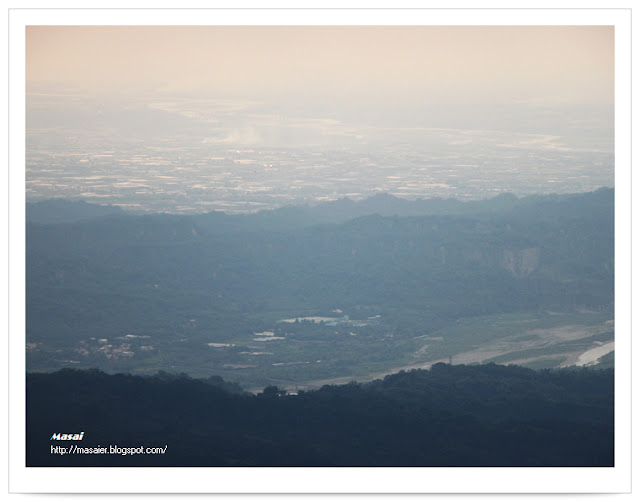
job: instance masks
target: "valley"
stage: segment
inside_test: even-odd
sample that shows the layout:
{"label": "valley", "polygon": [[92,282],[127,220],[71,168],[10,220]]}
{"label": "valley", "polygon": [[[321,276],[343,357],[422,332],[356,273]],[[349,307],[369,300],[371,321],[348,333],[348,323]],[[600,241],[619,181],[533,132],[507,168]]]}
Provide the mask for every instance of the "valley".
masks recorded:
{"label": "valley", "polygon": [[[52,372],[62,367],[90,368],[144,375],[165,371],[205,378],[215,374],[255,391],[274,384],[289,390],[316,388],[328,382],[369,381],[400,370],[427,368],[439,362],[458,364],[517,364],[537,369],[596,363],[613,350],[613,190],[566,196],[522,198],[503,196],[484,201],[455,204],[436,200],[409,202],[389,196],[352,204],[351,212],[331,213],[332,203],[314,208],[291,208],[239,216],[217,213],[189,216],[163,215],[139,216],[108,210],[99,215],[93,205],[56,205],[46,213],[51,218],[59,211],[58,223],[27,222],[27,370]],[[73,216],[73,212],[92,215],[84,219]]]}

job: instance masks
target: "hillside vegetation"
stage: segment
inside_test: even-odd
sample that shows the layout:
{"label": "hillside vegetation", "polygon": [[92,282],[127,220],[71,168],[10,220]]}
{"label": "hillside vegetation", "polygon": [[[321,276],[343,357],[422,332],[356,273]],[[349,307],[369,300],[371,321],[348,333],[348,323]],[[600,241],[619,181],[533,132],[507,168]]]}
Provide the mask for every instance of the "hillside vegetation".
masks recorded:
{"label": "hillside vegetation", "polygon": [[[193,216],[106,214],[80,220],[77,213],[66,223],[27,222],[26,286],[28,370],[50,371],[66,366],[152,373],[162,370],[201,375],[217,374],[251,387],[281,382],[300,383],[325,378],[369,373],[411,363],[424,345],[419,338],[439,333],[463,319],[481,319],[490,323],[500,315],[532,315],[588,313],[596,324],[612,318],[614,282],[614,190],[604,189],[585,194],[522,198],[505,195],[486,201],[464,203],[450,200],[406,201],[385,195],[358,202],[343,200],[315,207],[286,208],[247,215],[206,214]],[[456,354],[456,341],[444,335],[448,352],[420,352],[423,362]],[[64,219],[51,205],[49,221]],[[467,340],[458,350],[469,350],[474,345]],[[612,340],[611,336],[592,340],[601,343]],[[317,316],[332,320],[314,323]]]}
{"label": "hillside vegetation", "polygon": [[[98,371],[61,370],[53,374],[27,374],[27,466],[549,466],[613,466],[613,370],[535,371],[510,365],[451,366],[439,363],[429,371],[402,372],[370,383],[329,386],[296,395],[286,395],[273,385],[256,396],[236,393],[233,388],[222,388],[220,381],[195,380],[185,375],[144,377],[120,374],[108,375]],[[49,440],[55,432],[82,432],[85,437],[76,446],[167,447],[163,455],[51,454],[51,445],[69,447],[72,442]]]}

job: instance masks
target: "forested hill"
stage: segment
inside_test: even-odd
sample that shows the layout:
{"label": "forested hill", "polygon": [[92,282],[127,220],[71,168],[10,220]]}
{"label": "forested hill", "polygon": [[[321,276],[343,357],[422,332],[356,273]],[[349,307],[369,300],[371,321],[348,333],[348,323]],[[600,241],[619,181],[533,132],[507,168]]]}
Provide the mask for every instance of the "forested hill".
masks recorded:
{"label": "forested hill", "polygon": [[[220,294],[227,308],[243,311],[263,310],[278,302],[280,311],[299,309],[318,311],[338,306],[357,318],[354,308],[376,305],[427,307],[446,316],[545,308],[611,308],[613,299],[613,190],[601,190],[593,193],[542,201],[485,218],[453,215],[397,217],[365,216],[339,224],[319,225],[285,231],[272,231],[260,224],[236,226],[232,216],[217,214],[193,217],[163,215],[110,217],[74,223],[50,225],[27,223],[27,292],[28,322],[33,330],[42,320],[54,332],[59,314],[50,302],[81,310],[101,302],[103,296],[126,298],[124,305],[109,306],[116,317],[132,317],[117,310],[147,299],[172,309],[177,304],[171,293],[198,297],[184,308],[199,311],[202,300],[215,309]],[[43,309],[52,310],[53,318],[44,318]],[[469,312],[460,312],[460,305],[466,305]]]}
{"label": "forested hill", "polygon": [[[515,214],[525,218],[527,214],[539,217],[543,212],[554,218],[559,214],[578,216],[597,205],[606,212],[613,203],[614,189],[602,188],[592,193],[536,195],[519,198],[509,193],[500,194],[491,199],[465,202],[455,199],[438,198],[409,200],[383,193],[358,201],[344,198],[315,205],[286,206],[273,210],[264,210],[256,213],[230,215],[217,211],[187,217],[187,219],[203,229],[216,232],[234,230],[289,230],[324,223],[342,223],[358,217],[376,214],[383,216],[432,216],[436,215],[469,216],[476,218],[493,218],[497,216]],[[117,206],[89,204],[81,201],[57,199],[26,203],[26,221],[34,223],[71,223],[113,216],[135,216],[124,211]],[[169,221],[177,221],[169,215],[162,215]]]}
{"label": "forested hill", "polygon": [[[53,374],[27,374],[27,466],[511,466],[613,466],[613,370],[535,371],[513,366],[454,366],[438,364],[429,371],[402,372],[371,383],[330,386],[296,395],[285,395],[273,386],[256,396],[230,393],[217,379],[213,384],[187,377],[110,375],[97,371],[62,370]],[[164,455],[52,454],[52,446],[70,447],[73,442],[49,440],[54,433],[82,433],[85,437],[75,445],[84,448],[114,445],[121,447],[166,447]]]}
{"label": "forested hill", "polygon": [[[266,368],[276,379],[288,366],[274,366],[270,363],[323,361],[310,379],[347,375],[366,353],[380,370],[384,354],[394,355],[388,366],[402,365],[417,347],[413,337],[442,328],[461,318],[519,312],[613,312],[614,258],[614,190],[603,189],[592,193],[569,196],[530,198],[526,204],[506,196],[507,209],[470,215],[384,216],[377,214],[362,216],[340,223],[291,225],[277,213],[237,217],[218,213],[196,216],[158,215],[119,215],[61,224],[26,223],[26,316],[29,370],[52,370],[67,364],[121,371],[140,368],[211,372],[229,377],[227,364]],[[267,354],[256,362],[249,337],[254,333],[280,331],[280,340],[288,334],[280,320],[300,316],[332,316],[337,311],[351,320],[368,321],[367,338],[349,335],[348,349],[335,344],[338,354],[330,353],[327,339],[294,344],[283,342],[271,361]],[[201,351],[209,343],[226,344],[220,351]],[[263,368],[243,381],[255,386]],[[100,344],[112,346],[125,353],[108,354]],[[325,357],[315,355],[326,346]],[[384,341],[393,334],[393,346]]]}
{"label": "forested hill", "polygon": [[83,201],[60,199],[51,199],[38,202],[26,203],[26,221],[45,224],[54,223],[69,223],[116,215],[124,215],[125,213],[119,206],[89,204]]}

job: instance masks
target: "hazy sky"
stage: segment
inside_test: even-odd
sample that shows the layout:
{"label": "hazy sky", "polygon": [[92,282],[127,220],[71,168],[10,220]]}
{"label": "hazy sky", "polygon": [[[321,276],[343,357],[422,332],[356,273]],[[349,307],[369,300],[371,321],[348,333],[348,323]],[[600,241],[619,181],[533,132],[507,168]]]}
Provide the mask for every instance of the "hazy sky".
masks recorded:
{"label": "hazy sky", "polygon": [[482,102],[537,101],[580,104],[609,104],[613,102],[614,55],[614,27],[399,27],[192,27],[111,27],[33,26],[27,28],[26,36],[28,89],[54,84],[71,86],[91,93],[144,89],[161,94],[172,93],[285,97],[330,96],[334,99],[364,99],[453,102]]}
{"label": "hazy sky", "polygon": [[[128,178],[143,180],[141,172],[153,171],[152,193],[176,175],[186,201],[215,197],[197,188],[224,185],[214,196],[253,197],[265,190],[275,198],[284,193],[295,173],[305,197],[338,197],[355,191],[430,194],[439,186],[443,196],[481,197],[499,191],[579,191],[613,185],[614,111],[614,28],[605,26],[187,26],[31,26],[26,29],[26,69],[27,175],[31,196],[121,197],[116,185],[93,186],[91,180],[109,176],[128,186]],[[221,167],[209,158],[225,158],[231,150],[279,151],[242,175],[243,157]],[[173,158],[168,154],[142,162],[153,148],[160,151],[168,147],[189,153]],[[306,155],[338,152],[320,166]],[[200,179],[219,171],[228,173],[215,182]],[[266,167],[281,166],[272,181]],[[305,160],[290,161],[301,149]],[[126,202],[139,203],[137,191]],[[173,201],[171,209],[187,203]],[[107,162],[115,154],[126,157]],[[237,186],[226,186],[239,176]]]}

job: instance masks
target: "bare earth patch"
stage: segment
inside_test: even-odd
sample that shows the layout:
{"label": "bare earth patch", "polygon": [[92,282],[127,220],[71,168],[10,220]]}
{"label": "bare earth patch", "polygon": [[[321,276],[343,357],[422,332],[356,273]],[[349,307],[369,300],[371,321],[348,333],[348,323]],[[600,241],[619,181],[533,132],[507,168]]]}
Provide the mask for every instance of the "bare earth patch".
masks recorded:
{"label": "bare earth patch", "polygon": [[[545,329],[531,329],[514,333],[514,335],[490,342],[472,350],[452,355],[451,362],[455,364],[481,364],[490,359],[520,351],[549,347],[562,343],[587,338],[611,329],[613,325],[613,321],[608,321],[602,324],[590,326],[572,325],[561,326]],[[378,379],[390,374],[417,369],[430,369],[434,364],[450,362],[449,358],[441,358],[390,368],[381,372],[373,373],[365,377],[348,376],[309,382],[309,386],[336,385],[343,384],[355,380],[363,382]],[[567,357],[562,366],[577,364],[583,365],[581,357],[588,363],[596,360],[612,350],[613,344],[609,350],[609,342],[600,348],[597,341],[588,351],[581,350],[564,352],[560,351],[554,355]],[[509,361],[512,364],[522,364],[550,356],[546,355]],[[414,354],[422,355],[429,345],[425,345]],[[599,349],[595,358],[596,353],[591,350]]]}

